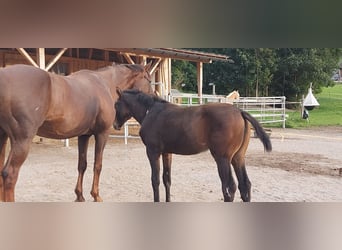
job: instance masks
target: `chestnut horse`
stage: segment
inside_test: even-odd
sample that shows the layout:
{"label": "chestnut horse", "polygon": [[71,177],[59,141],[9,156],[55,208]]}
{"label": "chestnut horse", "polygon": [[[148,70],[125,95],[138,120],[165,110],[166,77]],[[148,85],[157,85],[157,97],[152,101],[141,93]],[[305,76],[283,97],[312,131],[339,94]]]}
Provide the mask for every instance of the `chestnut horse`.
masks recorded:
{"label": "chestnut horse", "polygon": [[269,137],[254,117],[232,105],[223,103],[215,103],[198,106],[186,107],[181,107],[154,96],[145,94],[136,90],[130,90],[122,91],[118,89],[119,98],[115,105],[116,113],[114,128],[119,129],[128,118],[133,117],[141,124],[140,135],[145,146],[152,171],[151,177],[154,196],[154,201],[159,201],[160,167],[160,154],[163,160],[163,181],[166,192],[166,201],[170,201],[171,167],[172,153],[184,155],[196,154],[209,149],[217,164],[218,170],[222,185],[224,201],[233,201],[236,189],[230,166],[232,164],[236,174],[241,197],[243,201],[251,201],[251,185],[245,168],[245,154],[250,140],[250,123],[253,126],[266,151],[272,151],[272,146]]}
{"label": "chestnut horse", "polygon": [[[150,76],[147,70],[150,65],[145,66],[139,65],[113,65],[95,71],[87,70],[82,70],[67,76],[56,75],[28,65],[13,65],[0,70],[0,169],[1,173],[0,184],[0,199],[4,201],[15,201],[15,188],[20,168],[27,157],[32,140],[36,134],[43,137],[58,139],[64,139],[78,136],[78,150],[79,154],[78,165],[78,178],[75,190],[77,196],[76,201],[84,201],[82,186],[84,173],[87,166],[87,151],[90,136],[94,135],[95,141],[94,175],[91,193],[95,201],[102,201],[99,192],[99,179],[102,166],[103,151],[115,117],[115,111],[113,106],[117,98],[116,90],[117,86],[123,89],[135,88],[151,94]],[[7,159],[5,164],[5,150],[8,137],[11,145]]]}

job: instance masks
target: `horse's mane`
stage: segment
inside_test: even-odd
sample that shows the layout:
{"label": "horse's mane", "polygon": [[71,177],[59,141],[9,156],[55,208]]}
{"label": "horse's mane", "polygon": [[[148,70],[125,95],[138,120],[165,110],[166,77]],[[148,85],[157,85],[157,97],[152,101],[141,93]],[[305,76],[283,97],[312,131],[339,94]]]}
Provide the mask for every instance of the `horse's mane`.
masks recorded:
{"label": "horse's mane", "polygon": [[137,97],[138,102],[147,107],[148,109],[156,103],[168,103],[167,101],[155,95],[147,94],[144,93],[136,89],[127,89],[129,90],[125,90],[124,93],[133,94],[131,95],[136,95]]}
{"label": "horse's mane", "polygon": [[139,72],[137,73],[144,72],[144,67],[142,65],[138,64],[118,64],[114,63],[111,65],[100,68],[99,68],[94,71],[102,72],[100,71],[104,71],[110,68],[112,68],[116,66],[123,66],[133,71],[134,72]]}
{"label": "horse's mane", "polygon": [[113,67],[109,65],[110,66],[106,66],[96,69],[97,70],[92,70],[98,72],[105,71]]}
{"label": "horse's mane", "polygon": [[85,71],[92,72],[100,72],[105,71],[112,68],[116,66],[123,66],[127,68],[136,73],[139,73],[144,72],[144,66],[143,66],[139,64],[119,64],[113,63],[113,65],[110,65],[106,66],[93,70],[88,69],[84,69],[74,72],[71,74],[70,75],[81,72],[87,72]]}
{"label": "horse's mane", "polygon": [[135,72],[144,72],[144,67],[142,65],[138,64],[121,64],[124,66]]}

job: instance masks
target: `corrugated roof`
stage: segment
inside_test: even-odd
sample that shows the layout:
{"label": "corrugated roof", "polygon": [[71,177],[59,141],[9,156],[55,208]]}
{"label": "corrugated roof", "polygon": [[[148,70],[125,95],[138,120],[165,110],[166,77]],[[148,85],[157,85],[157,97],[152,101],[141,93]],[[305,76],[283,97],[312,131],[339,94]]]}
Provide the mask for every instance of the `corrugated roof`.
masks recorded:
{"label": "corrugated roof", "polygon": [[105,48],[104,50],[119,52],[134,55],[139,55],[139,56],[143,55],[151,57],[170,58],[175,59],[192,61],[210,63],[215,60],[218,61],[229,61],[229,56],[211,53],[202,52],[193,50],[180,49],[168,48]]}

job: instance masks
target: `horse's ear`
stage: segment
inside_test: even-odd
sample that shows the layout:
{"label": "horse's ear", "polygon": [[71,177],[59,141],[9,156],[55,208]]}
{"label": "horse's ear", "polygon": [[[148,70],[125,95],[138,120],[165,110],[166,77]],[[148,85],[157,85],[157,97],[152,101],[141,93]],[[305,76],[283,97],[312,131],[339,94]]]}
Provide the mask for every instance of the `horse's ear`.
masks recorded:
{"label": "horse's ear", "polygon": [[118,93],[119,99],[122,95],[122,91],[118,86],[116,89],[117,95]]}

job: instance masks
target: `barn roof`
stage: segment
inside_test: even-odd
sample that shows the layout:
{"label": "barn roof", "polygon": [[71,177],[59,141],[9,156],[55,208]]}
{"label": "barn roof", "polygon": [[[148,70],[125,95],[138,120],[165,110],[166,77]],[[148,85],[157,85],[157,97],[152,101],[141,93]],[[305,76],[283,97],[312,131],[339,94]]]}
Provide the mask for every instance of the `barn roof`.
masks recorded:
{"label": "barn roof", "polygon": [[103,50],[113,51],[117,52],[130,54],[135,55],[143,55],[151,57],[159,57],[166,58],[164,57],[175,59],[191,61],[210,63],[215,60],[218,61],[229,61],[229,56],[225,55],[210,53],[187,49],[164,48],[106,48]]}

